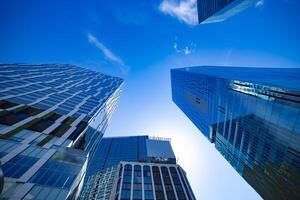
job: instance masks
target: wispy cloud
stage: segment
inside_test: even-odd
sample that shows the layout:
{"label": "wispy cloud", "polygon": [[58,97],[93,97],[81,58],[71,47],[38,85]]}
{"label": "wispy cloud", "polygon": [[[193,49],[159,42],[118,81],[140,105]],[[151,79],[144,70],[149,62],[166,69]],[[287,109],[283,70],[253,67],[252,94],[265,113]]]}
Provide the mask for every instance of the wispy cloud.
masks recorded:
{"label": "wispy cloud", "polygon": [[195,51],[196,47],[196,44],[194,43],[193,42],[188,45],[184,46],[186,47],[181,48],[180,49],[178,45],[178,41],[177,37],[175,37],[175,41],[173,47],[177,54],[178,53],[182,53],[186,55],[188,55]]}
{"label": "wispy cloud", "polygon": [[177,53],[185,53],[183,54],[187,55],[191,53],[191,51],[190,47],[187,46],[182,49],[179,49],[177,45],[177,42],[174,43],[174,48]]}
{"label": "wispy cloud", "polygon": [[180,0],[182,1],[176,0],[163,0],[159,6],[160,11],[164,13],[172,16],[175,17],[181,21],[182,21],[190,25],[195,25],[198,23],[197,10],[197,0]]}
{"label": "wispy cloud", "polygon": [[128,70],[126,65],[125,64],[122,59],[121,59],[115,55],[102,43],[93,35],[89,33],[87,35],[88,41],[91,45],[92,44],[100,50],[104,54],[105,58],[117,64],[122,72],[125,74],[127,74]]}
{"label": "wispy cloud", "polygon": [[265,2],[264,0],[258,0],[256,4],[254,5],[257,7],[263,6]]}

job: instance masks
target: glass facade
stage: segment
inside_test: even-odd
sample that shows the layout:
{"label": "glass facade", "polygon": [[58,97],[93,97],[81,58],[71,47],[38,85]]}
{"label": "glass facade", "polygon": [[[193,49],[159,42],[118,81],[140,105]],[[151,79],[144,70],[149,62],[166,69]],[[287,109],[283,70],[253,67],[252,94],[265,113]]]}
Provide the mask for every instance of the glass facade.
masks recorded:
{"label": "glass facade", "polygon": [[177,196],[179,200],[185,200],[186,198],[183,188],[183,186],[181,184],[180,179],[175,167],[169,167],[173,182],[176,192]]}
{"label": "glass facade", "polygon": [[[124,174],[120,173],[119,177],[122,181],[122,189],[118,190],[118,186],[116,191],[112,193],[112,198],[123,200],[128,199],[143,200],[141,199],[154,200],[154,199],[161,200],[166,199],[170,200],[174,199],[179,199],[194,200],[195,198],[187,180],[185,173],[179,165],[175,164],[148,163],[136,162],[121,162],[121,165],[125,166],[123,173]],[[131,174],[133,170],[133,183],[131,180]],[[180,179],[178,174],[182,174],[182,178]],[[172,176],[169,174],[172,168]],[[177,179],[173,180],[173,177],[177,177]],[[120,171],[123,168],[119,167]]]}
{"label": "glass facade", "polygon": [[161,169],[163,180],[164,183],[167,196],[167,199],[172,200],[176,200],[174,188],[174,186],[171,180],[171,179],[168,168],[164,166],[164,167],[161,168]]}
{"label": "glass facade", "polygon": [[233,16],[251,6],[255,5],[258,1],[259,0],[197,0],[198,18],[199,23],[213,23],[223,21]]}
{"label": "glass facade", "polygon": [[33,199],[45,199],[50,197],[44,194],[51,193],[51,199],[76,198],[80,192],[85,174],[89,169],[100,141],[118,101],[123,80],[119,78],[110,76],[73,65],[61,64],[49,64],[35,65],[15,64],[7,65],[3,63],[0,67],[0,158],[5,179],[4,188],[0,198]]}
{"label": "glass facade", "polygon": [[34,175],[29,180],[30,183],[37,183],[37,184],[50,186],[62,188],[70,188],[75,179],[80,172],[82,167],[82,164],[85,160],[85,158],[80,156],[76,150],[71,150],[76,152],[70,152],[71,148],[69,151],[64,151],[66,150],[56,152]]}
{"label": "glass facade", "polygon": [[154,184],[155,192],[156,199],[160,200],[164,200],[165,198],[164,192],[163,185],[160,172],[159,168],[157,166],[153,166],[152,168]]}
{"label": "glass facade", "polygon": [[132,175],[132,165],[127,164],[127,165],[124,166],[123,179],[122,183],[120,199],[123,200],[130,200],[131,198],[131,191]]}
{"label": "glass facade", "polygon": [[114,166],[118,165],[120,161],[124,160],[127,161],[139,161],[146,160],[146,141],[148,138],[148,136],[134,136],[130,137],[124,137],[104,138],[102,139],[96,152],[98,159],[92,163],[91,168],[92,169],[88,175],[92,175],[101,170]]}
{"label": "glass facade", "polygon": [[136,165],[134,166],[133,183],[133,199],[136,200],[142,200],[142,170],[140,165]]}
{"label": "glass facade", "polygon": [[265,199],[300,199],[300,131],[299,127],[300,121],[300,69],[264,68],[213,67],[200,67],[176,69],[171,70],[172,92],[172,98],[177,105],[198,128],[204,136],[214,143],[216,148],[252,187]]}
{"label": "glass facade", "polygon": [[117,167],[111,167],[96,173],[95,175],[89,177],[89,178],[81,194],[79,199],[82,200],[109,200],[113,187],[117,171]]}
{"label": "glass facade", "polygon": [[97,156],[97,160],[91,163],[91,169],[87,176],[92,175],[101,170],[114,166],[118,165],[120,161],[145,162],[161,162],[176,163],[176,158],[173,151],[171,146],[170,141],[163,141],[162,139],[156,138],[151,139],[147,136],[131,136],[129,137],[124,137],[104,138],[102,139],[96,152]]}
{"label": "glass facade", "polygon": [[144,189],[144,199],[146,200],[150,200],[154,199],[153,188],[153,186],[152,179],[150,166],[145,165],[144,167],[143,165],[143,173]]}

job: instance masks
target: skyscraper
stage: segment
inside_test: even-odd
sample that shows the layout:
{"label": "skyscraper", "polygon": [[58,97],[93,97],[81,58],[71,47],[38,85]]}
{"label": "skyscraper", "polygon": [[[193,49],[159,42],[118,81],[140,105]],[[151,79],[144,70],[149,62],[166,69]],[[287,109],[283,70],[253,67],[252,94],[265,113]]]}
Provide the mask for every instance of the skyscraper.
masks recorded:
{"label": "skyscraper", "polygon": [[195,198],[184,171],[176,162],[175,156],[169,141],[161,138],[150,138],[147,136],[135,136],[131,137],[104,138],[100,144],[103,153],[99,156],[100,170],[89,177],[80,197],[81,200],[90,199],[117,199],[121,200],[138,199],[152,200],[157,199],[179,199],[194,200]]}
{"label": "skyscraper", "polygon": [[197,0],[198,20],[198,22],[203,24],[207,23],[211,23],[220,22],[225,20],[235,15],[251,6],[255,5],[259,0]]}
{"label": "skyscraper", "polygon": [[236,170],[264,199],[300,199],[300,69],[262,68],[218,67],[203,66],[199,67],[176,69],[171,70],[172,96],[174,102],[198,128],[205,137],[215,144],[216,148]]}
{"label": "skyscraper", "polygon": [[113,77],[97,72],[71,65],[46,64],[42,65],[32,65],[14,64],[12,65],[0,65],[0,158],[4,175],[4,188],[0,198],[25,199],[55,199],[76,198],[80,192],[86,172],[89,168],[89,163],[93,160],[95,152],[106,128],[119,97],[123,80],[119,78]]}

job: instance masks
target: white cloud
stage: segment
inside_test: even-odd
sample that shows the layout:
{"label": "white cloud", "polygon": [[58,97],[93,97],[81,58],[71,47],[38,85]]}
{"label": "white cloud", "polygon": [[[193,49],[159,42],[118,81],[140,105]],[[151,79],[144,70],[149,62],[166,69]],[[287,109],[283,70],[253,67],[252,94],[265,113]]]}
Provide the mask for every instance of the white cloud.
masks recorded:
{"label": "white cloud", "polygon": [[176,41],[175,42],[173,46],[176,52],[179,53],[182,51],[178,49],[178,45]]}
{"label": "white cloud", "polygon": [[175,50],[178,51],[177,46],[177,42],[175,42],[173,47],[174,47]]}
{"label": "white cloud", "polygon": [[178,40],[176,36],[175,38],[175,41],[173,47],[177,54],[178,53],[182,53],[186,55],[188,55],[195,51],[196,47],[196,44],[194,43],[193,42],[188,45],[184,46],[186,47],[180,48],[178,44]]}
{"label": "white cloud", "polygon": [[190,54],[191,52],[190,48],[187,46],[185,48],[181,49],[178,48],[177,43],[176,41],[174,44],[174,48],[177,54],[178,53],[182,53],[186,55]]}
{"label": "white cloud", "polygon": [[187,55],[191,53],[191,50],[190,52],[189,47],[185,47],[184,50],[184,54]]}
{"label": "white cloud", "polygon": [[198,24],[197,7],[197,0],[179,0],[181,1],[175,0],[163,0],[159,6],[160,11],[166,14],[170,15],[179,19],[179,20],[184,22],[190,25],[194,25]]}
{"label": "white cloud", "polygon": [[101,50],[105,57],[107,59],[117,64],[119,64],[118,65],[123,73],[126,74],[127,72],[125,63],[120,58],[115,55],[103,44],[93,35],[89,33],[88,32],[87,39],[88,37],[88,42],[92,44],[100,50]]}
{"label": "white cloud", "polygon": [[258,0],[256,4],[255,5],[256,7],[263,6],[265,2],[264,0]]}

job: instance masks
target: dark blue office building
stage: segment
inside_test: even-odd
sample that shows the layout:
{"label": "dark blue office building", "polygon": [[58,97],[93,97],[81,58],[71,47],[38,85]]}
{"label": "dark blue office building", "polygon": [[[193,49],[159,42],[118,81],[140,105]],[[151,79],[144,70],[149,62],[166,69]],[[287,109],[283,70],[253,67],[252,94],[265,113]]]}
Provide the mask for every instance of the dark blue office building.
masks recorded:
{"label": "dark blue office building", "polygon": [[171,145],[169,141],[165,140],[150,139],[149,136],[130,136],[126,137],[121,137],[103,138],[100,143],[95,154],[95,160],[90,164],[90,168],[87,173],[87,177],[96,173],[97,172],[110,167],[118,165],[121,161],[136,162],[157,162],[172,163],[176,163],[176,158],[172,149]]}
{"label": "dark blue office building", "polygon": [[264,199],[300,199],[300,69],[266,68],[216,67],[203,66],[199,67],[176,69],[171,70],[172,94],[173,100],[177,105],[198,128],[207,139],[214,143],[217,149],[236,170]]}

